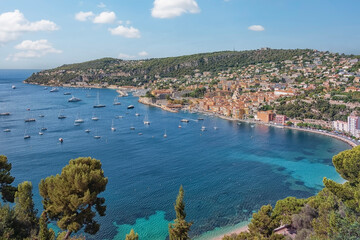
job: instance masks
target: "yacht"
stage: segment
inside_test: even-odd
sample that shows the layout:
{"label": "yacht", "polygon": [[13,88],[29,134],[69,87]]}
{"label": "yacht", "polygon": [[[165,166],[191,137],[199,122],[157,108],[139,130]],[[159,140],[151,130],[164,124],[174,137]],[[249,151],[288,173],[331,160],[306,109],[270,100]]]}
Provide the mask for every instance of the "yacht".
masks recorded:
{"label": "yacht", "polygon": [[79,98],[77,98],[73,96],[69,99],[68,98],[68,102],[78,102],[82,100]]}
{"label": "yacht", "polygon": [[75,120],[74,123],[84,123],[84,120],[80,118],[79,118]]}
{"label": "yacht", "polygon": [[4,132],[11,132],[11,129],[6,129],[4,130],[2,131]]}
{"label": "yacht", "polygon": [[8,112],[2,112],[4,113],[0,113],[0,116],[9,116],[11,114]]}
{"label": "yacht", "polygon": [[181,122],[189,123],[188,122],[190,121],[187,119],[182,119]]}
{"label": "yacht", "polygon": [[99,101],[99,93],[97,93],[97,104],[92,107],[95,108],[101,108],[106,107],[106,105],[100,104]]}
{"label": "yacht", "polygon": [[130,105],[126,108],[129,109],[133,109],[134,107],[134,105]]}
{"label": "yacht", "polygon": [[93,114],[92,118],[90,119],[93,121],[98,121],[100,119]]}
{"label": "yacht", "polygon": [[59,91],[58,88],[53,88],[49,91],[52,92],[58,92]]}
{"label": "yacht", "polygon": [[113,104],[114,105],[121,105],[121,102],[118,101],[118,97],[115,97]]}
{"label": "yacht", "polygon": [[63,93],[63,95],[71,95],[71,93],[70,92],[67,92]]}
{"label": "yacht", "polygon": [[35,122],[37,120],[33,118],[29,118],[24,120],[26,122]]}
{"label": "yacht", "polygon": [[12,85],[12,89],[16,89],[16,86],[14,85]]}
{"label": "yacht", "polygon": [[111,131],[114,131],[112,132],[116,131],[116,127],[115,129],[113,119],[112,122]]}
{"label": "yacht", "polygon": [[86,133],[90,133],[91,131],[88,129],[85,130]]}

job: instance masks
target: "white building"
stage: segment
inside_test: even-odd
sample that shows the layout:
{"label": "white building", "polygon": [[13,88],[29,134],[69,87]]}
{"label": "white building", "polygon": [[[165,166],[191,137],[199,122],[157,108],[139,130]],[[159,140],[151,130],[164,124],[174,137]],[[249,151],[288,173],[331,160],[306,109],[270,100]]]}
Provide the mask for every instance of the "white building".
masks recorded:
{"label": "white building", "polygon": [[355,115],[354,111],[349,117],[348,115],[348,130],[350,134],[356,137],[360,137],[357,135],[359,135],[359,131],[356,130],[360,129],[359,124],[360,124],[359,117]]}
{"label": "white building", "polygon": [[333,121],[333,127],[336,131],[343,132],[347,132],[349,131],[348,124],[347,122],[336,120],[338,121]]}

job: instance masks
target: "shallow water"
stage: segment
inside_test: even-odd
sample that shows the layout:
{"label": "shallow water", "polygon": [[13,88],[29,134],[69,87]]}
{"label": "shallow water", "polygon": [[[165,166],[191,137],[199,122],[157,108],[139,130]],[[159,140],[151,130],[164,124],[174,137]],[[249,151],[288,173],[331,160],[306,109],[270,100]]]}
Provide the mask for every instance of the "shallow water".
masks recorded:
{"label": "shallow water", "polygon": [[[309,197],[321,189],[323,176],[339,181],[343,181],[332,166],[331,157],[341,151],[351,147],[341,141],[317,134],[257,125],[253,127],[245,123],[238,125],[233,122],[202,115],[205,121],[196,121],[200,115],[187,113],[171,113],[137,103],[137,98],[131,97],[119,98],[122,105],[115,107],[112,103],[117,94],[114,90],[104,89],[66,89],[60,88],[59,92],[51,93],[40,86],[21,84],[23,80],[34,71],[28,70],[0,70],[0,112],[12,112],[10,117],[0,117],[0,154],[7,155],[13,166],[12,175],[16,176],[16,183],[27,180],[32,181],[34,188],[34,198],[38,209],[42,210],[40,197],[37,186],[41,179],[53,174],[60,173],[69,160],[81,156],[90,156],[101,160],[105,174],[109,179],[107,190],[101,195],[106,198],[107,216],[99,219],[102,228],[93,239],[123,239],[132,227],[139,233],[141,239],[166,239],[168,223],[175,217],[173,206],[180,184],[184,186],[187,215],[187,219],[194,222],[190,236],[214,236],[250,218],[253,212],[258,210],[263,204],[273,204],[278,200],[288,196]],[[81,98],[82,102],[72,103],[66,101],[72,96],[64,96],[63,92],[70,92],[76,97]],[[96,109],[92,107],[97,101],[97,93],[102,104],[107,104],[106,108]],[[79,116],[86,121],[79,126],[74,126],[74,121]],[[38,120],[34,123],[25,123],[23,119],[32,117]],[[147,114],[151,126],[144,126],[143,121]],[[38,133],[43,126],[48,129],[41,137]],[[63,120],[56,118],[60,112],[68,117]],[[97,122],[91,121],[93,113],[101,119]],[[32,136],[27,140],[23,140],[24,132]],[[190,119],[189,123],[179,123],[182,118]],[[131,104],[136,108],[128,111],[126,107]],[[100,135],[102,139],[94,140],[93,135]],[[110,130],[113,121],[117,131]],[[9,134],[2,131],[8,128],[12,129]],[[64,139],[63,145],[57,141],[60,137]],[[207,131],[200,131],[202,126],[206,126]],[[45,118],[39,118],[38,114],[44,114]],[[92,133],[85,133],[85,129],[90,129]],[[169,137],[162,138],[165,131]],[[131,125],[135,127],[134,131],[130,130]],[[13,84],[18,88],[11,90]],[[141,113],[138,118],[134,113]],[[118,119],[118,114],[124,117]]]}

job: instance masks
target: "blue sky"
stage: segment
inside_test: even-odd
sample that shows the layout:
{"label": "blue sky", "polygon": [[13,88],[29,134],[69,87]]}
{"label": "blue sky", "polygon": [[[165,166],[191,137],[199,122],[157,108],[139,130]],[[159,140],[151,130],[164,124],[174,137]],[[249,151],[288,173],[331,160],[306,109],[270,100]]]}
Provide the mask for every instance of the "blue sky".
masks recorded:
{"label": "blue sky", "polygon": [[330,0],[190,0],[80,0],[0,0],[0,68],[51,68],[67,63],[80,62],[103,57],[118,57],[126,59],[135,59],[174,56],[204,52],[227,50],[244,50],[264,47],[279,48],[309,48],[334,52],[360,54],[360,20],[358,13],[360,0],[344,0],[340,1]]}

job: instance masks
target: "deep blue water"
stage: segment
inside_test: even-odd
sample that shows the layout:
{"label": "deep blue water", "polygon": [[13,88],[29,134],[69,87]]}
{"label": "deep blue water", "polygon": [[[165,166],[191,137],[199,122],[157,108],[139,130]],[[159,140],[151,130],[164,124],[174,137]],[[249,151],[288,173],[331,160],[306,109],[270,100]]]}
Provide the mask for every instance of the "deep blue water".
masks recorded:
{"label": "deep blue water", "polygon": [[[187,113],[171,113],[137,103],[137,98],[131,96],[119,99],[123,105],[115,106],[112,103],[117,94],[114,90],[104,89],[66,89],[60,88],[59,92],[51,93],[40,86],[23,84],[22,81],[34,71],[28,70],[0,70],[0,112],[11,112],[11,116],[0,118],[0,154],[6,155],[13,166],[12,175],[16,177],[16,183],[28,180],[33,183],[36,206],[41,212],[41,199],[38,193],[38,183],[42,178],[59,173],[69,160],[81,156],[90,156],[101,160],[105,174],[110,179],[106,190],[102,195],[106,198],[107,216],[100,219],[101,229],[94,239],[123,239],[132,227],[139,233],[141,239],[166,239],[168,222],[175,217],[173,206],[180,184],[184,186],[188,220],[193,221],[192,236],[198,236],[219,227],[230,226],[249,219],[252,213],[265,204],[273,204],[278,200],[288,196],[309,197],[321,189],[323,176],[342,182],[332,165],[331,156],[351,147],[342,142],[322,135],[258,125],[240,124],[207,116],[203,122],[195,121],[200,115]],[[64,92],[70,92],[84,101],[76,103],[68,103]],[[106,108],[92,109],[98,92],[100,97],[100,103],[107,104]],[[74,126],[74,120],[78,116],[86,121],[80,126]],[[25,123],[23,119],[32,117],[38,120],[34,123]],[[37,135],[41,127],[49,128],[43,136]],[[146,114],[152,125],[146,126],[142,123]],[[191,122],[181,124],[182,128],[178,127],[182,118],[188,118]],[[57,117],[60,111],[68,117],[60,121]],[[93,113],[101,119],[97,122],[91,121]],[[25,130],[32,138],[23,140]],[[125,109],[131,103],[136,107],[132,110]],[[112,120],[117,131],[111,133]],[[207,127],[207,132],[199,131],[203,125]],[[64,144],[58,144],[59,137],[64,138]],[[12,129],[9,134],[2,131],[8,128]],[[86,134],[84,129],[91,129],[92,133]],[[102,137],[97,140],[92,137],[96,134]],[[114,117],[118,115],[123,115],[122,120]],[[44,114],[45,118],[39,118],[38,114]],[[137,130],[131,131],[130,126],[134,126]],[[169,137],[162,138],[165,131]],[[11,89],[11,85],[16,85],[16,90]],[[142,114],[138,118],[135,113]]]}

